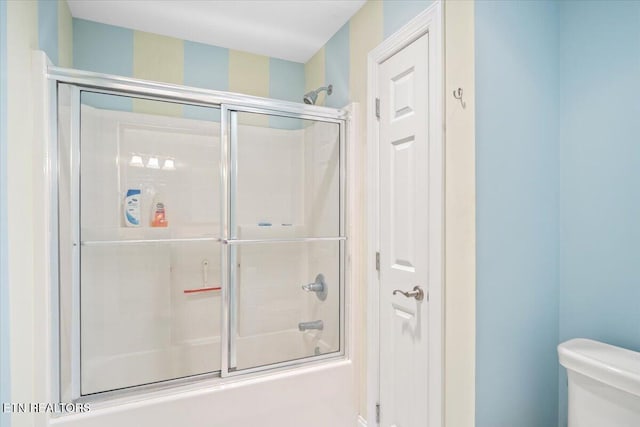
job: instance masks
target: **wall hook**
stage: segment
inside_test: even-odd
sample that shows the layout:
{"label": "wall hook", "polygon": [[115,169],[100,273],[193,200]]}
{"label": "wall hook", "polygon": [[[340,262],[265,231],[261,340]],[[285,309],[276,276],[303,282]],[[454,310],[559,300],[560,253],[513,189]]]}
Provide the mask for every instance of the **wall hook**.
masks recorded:
{"label": "wall hook", "polygon": [[466,104],[464,100],[463,99],[463,89],[461,88],[459,88],[455,90],[454,89],[453,94],[454,98],[460,100],[461,104],[463,109],[466,108]]}

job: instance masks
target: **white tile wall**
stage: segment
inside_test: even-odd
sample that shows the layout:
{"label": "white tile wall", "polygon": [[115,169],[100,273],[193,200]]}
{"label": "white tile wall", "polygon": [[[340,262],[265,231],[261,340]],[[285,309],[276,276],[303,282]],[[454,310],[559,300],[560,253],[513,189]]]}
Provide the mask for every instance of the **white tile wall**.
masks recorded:
{"label": "white tile wall", "polygon": [[[218,242],[144,245],[82,246],[82,340],[83,394],[219,369],[220,298],[218,292],[185,295],[182,290],[204,286],[202,261],[209,261],[208,286],[220,285],[220,248]],[[182,119],[93,109],[85,106],[82,112],[82,240],[104,240],[210,236],[219,234],[219,124]],[[238,318],[238,366],[248,367],[313,355],[316,347],[324,352],[338,349],[338,243],[324,243],[245,246],[239,249]],[[297,131],[240,125],[238,140],[238,231],[241,238],[296,237],[309,235],[334,236],[338,234],[338,126],[318,123]],[[122,201],[128,188],[143,189],[142,228],[123,228]],[[169,227],[163,230],[149,227],[152,198],[160,191],[166,204]],[[134,167],[128,164],[133,154],[142,156],[145,164],[150,156],[175,161],[176,171]],[[300,287],[313,281],[318,272],[326,275],[330,295],[323,303]],[[325,331],[298,332],[298,321],[324,320]],[[259,227],[258,222],[271,222],[272,227]]]}

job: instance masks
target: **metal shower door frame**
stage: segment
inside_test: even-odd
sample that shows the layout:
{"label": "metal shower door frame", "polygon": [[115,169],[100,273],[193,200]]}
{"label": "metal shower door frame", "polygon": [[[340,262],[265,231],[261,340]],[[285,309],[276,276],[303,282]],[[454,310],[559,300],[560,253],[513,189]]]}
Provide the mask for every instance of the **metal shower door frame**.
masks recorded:
{"label": "metal shower door frame", "polygon": [[[52,324],[52,335],[57,351],[53,365],[55,369],[53,383],[58,385],[54,395],[61,403],[64,384],[70,385],[70,402],[100,401],[188,384],[207,379],[216,380],[259,372],[290,368],[331,359],[349,357],[346,346],[346,321],[348,314],[346,272],[346,128],[350,114],[342,110],[218,91],[208,90],[50,66],[47,71],[52,96],[56,101],[50,113],[52,128],[50,134],[54,140],[52,145],[55,149],[50,174],[51,191],[55,196],[59,212],[51,225],[58,252],[71,251],[72,266],[71,293],[73,311],[71,323],[65,330],[70,331],[71,363],[70,378],[62,378],[60,348],[63,342],[59,308],[56,302]],[[155,384],[135,386],[120,390],[107,391],[92,395],[82,395],[80,388],[80,220],[80,112],[82,91],[214,108],[221,110],[220,133],[221,157],[220,161],[221,245],[222,300],[221,307],[221,360],[220,371],[163,381]],[[231,265],[238,245],[264,242],[239,240],[232,232],[235,228],[235,184],[237,177],[237,164],[233,154],[237,145],[237,116],[238,112],[244,112],[336,123],[340,126],[340,166],[339,177],[340,195],[339,236],[292,239],[287,241],[339,241],[340,298],[339,303],[339,351],[239,371],[235,370],[236,348],[236,279]],[[73,217],[71,242],[72,248],[60,248],[59,216],[62,209],[59,204],[60,159],[62,155],[71,155],[69,175],[71,180],[71,208]],[[61,83],[70,87],[70,153],[62,153],[58,139],[58,87]],[[52,270],[54,300],[58,301],[62,292],[58,268]],[[57,254],[51,261],[57,265],[59,258]],[[275,238],[274,243],[286,240]]]}
{"label": "metal shower door frame", "polygon": [[[227,312],[223,322],[223,328],[228,334],[228,348],[222,350],[222,377],[230,377],[264,371],[266,366],[270,369],[300,365],[346,355],[346,320],[348,315],[346,305],[346,252],[347,248],[346,223],[346,148],[347,120],[327,117],[320,118],[303,112],[287,113],[239,104],[222,104],[221,109],[221,171],[221,193],[229,196],[221,198],[229,204],[222,205],[221,220],[221,237],[223,260],[222,266],[229,269],[222,273],[223,303]],[[293,118],[321,122],[336,123],[339,127],[339,236],[329,236],[283,239],[238,239],[236,233],[237,225],[235,221],[236,215],[237,163],[238,141],[237,137],[238,113],[250,113]],[[238,247],[243,245],[277,243],[323,242],[334,241],[339,243],[339,343],[339,351],[335,352],[240,370],[236,370],[237,344],[235,337],[237,332],[237,276],[235,270]]]}

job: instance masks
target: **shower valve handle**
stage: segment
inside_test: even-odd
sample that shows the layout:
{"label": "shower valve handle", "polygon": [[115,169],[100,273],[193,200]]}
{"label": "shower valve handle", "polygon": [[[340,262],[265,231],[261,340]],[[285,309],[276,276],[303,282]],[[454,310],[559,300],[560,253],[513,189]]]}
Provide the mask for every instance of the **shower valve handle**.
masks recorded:
{"label": "shower valve handle", "polygon": [[312,292],[322,292],[324,289],[324,283],[319,283],[316,282],[301,286],[305,291]]}
{"label": "shower valve handle", "polygon": [[328,287],[322,274],[318,274],[315,279],[315,282],[304,285],[302,285],[302,289],[307,292],[314,292],[320,301],[324,301],[327,296]]}

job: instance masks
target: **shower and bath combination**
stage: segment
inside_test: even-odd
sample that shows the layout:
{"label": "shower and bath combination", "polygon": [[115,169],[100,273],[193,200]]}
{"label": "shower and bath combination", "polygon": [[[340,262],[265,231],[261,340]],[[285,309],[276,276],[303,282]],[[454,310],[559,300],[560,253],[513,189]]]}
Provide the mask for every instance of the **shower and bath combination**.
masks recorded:
{"label": "shower and bath combination", "polygon": [[318,96],[322,91],[326,91],[327,95],[331,95],[333,90],[333,86],[334,85],[330,84],[328,86],[324,86],[306,93],[303,97],[304,104],[315,105]]}
{"label": "shower and bath combination", "polygon": [[[329,108],[288,104],[281,101],[182,87],[52,67],[47,73],[56,83],[53,95],[57,98],[56,131],[59,156],[56,169],[60,214],[56,221],[60,268],[54,300],[60,303],[54,335],[59,337],[60,360],[55,360],[58,401],[93,400],[172,387],[203,380],[226,382],[270,370],[304,368],[307,363],[345,359],[347,304],[345,261],[346,112]],[[162,195],[173,216],[167,227],[157,228],[150,221],[155,193],[141,191],[151,186]],[[123,196],[131,190],[140,191],[140,224],[133,228],[122,221]],[[140,153],[161,153],[175,161],[173,169],[141,167],[130,159]],[[143,98],[152,114],[119,108],[119,101]],[[181,102],[203,113],[197,120],[186,107],[181,114],[160,114],[168,108],[182,106]],[[332,92],[330,85],[304,95],[312,105],[322,91]],[[71,166],[63,160],[73,158]]]}

